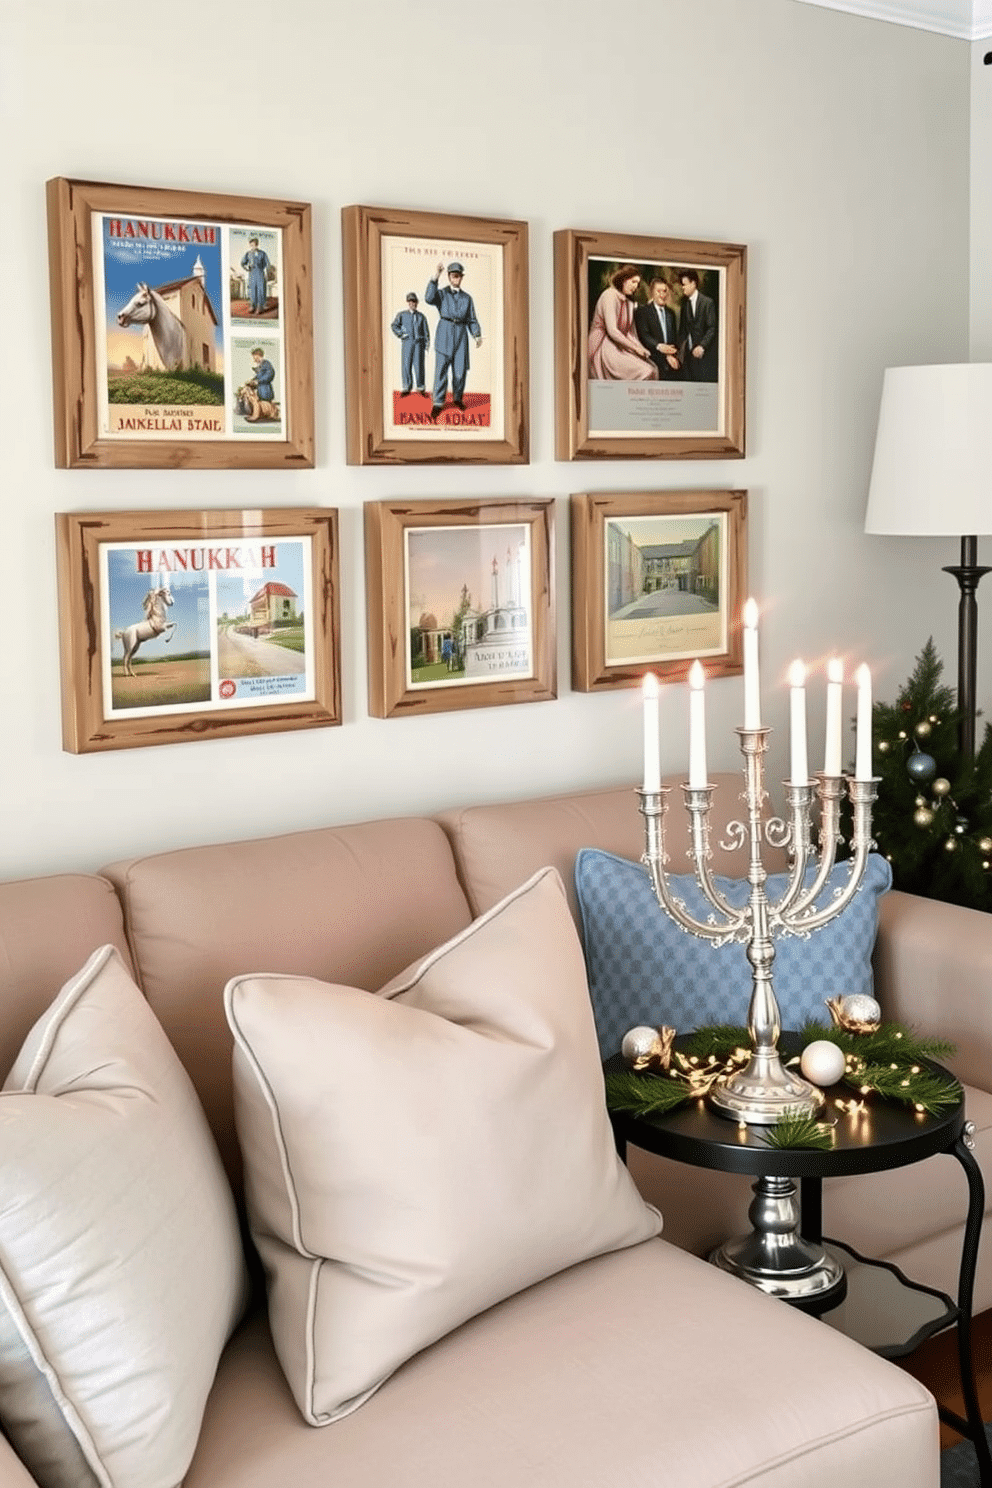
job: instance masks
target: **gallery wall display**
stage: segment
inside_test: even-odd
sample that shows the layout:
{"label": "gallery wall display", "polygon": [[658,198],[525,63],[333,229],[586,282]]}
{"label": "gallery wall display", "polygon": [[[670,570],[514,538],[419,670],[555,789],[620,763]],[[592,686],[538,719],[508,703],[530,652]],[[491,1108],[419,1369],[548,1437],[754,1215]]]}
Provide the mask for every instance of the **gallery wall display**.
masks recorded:
{"label": "gallery wall display", "polygon": [[368,599],[369,707],[372,717],[383,718],[554,699],[556,692],[554,501],[550,499],[484,499],[370,502],[365,505],[366,580]]}
{"label": "gallery wall display", "polygon": [[56,178],[47,183],[53,362],[55,461],[61,468],[306,468],[314,463],[311,221],[309,204],[178,190],[115,185]]}
{"label": "gallery wall display", "polygon": [[747,585],[747,493],[742,490],[578,494],[571,497],[572,591],[572,685],[578,692],[637,686],[648,670],[665,679],[684,678],[693,662],[699,659],[709,677],[742,672],[741,616]]}
{"label": "gallery wall display", "polygon": [[469,463],[525,463],[529,455],[528,370],[528,231],[526,223],[354,205],[342,212],[344,273],[347,428],[347,457],[350,464]]}
{"label": "gallery wall display", "polygon": [[556,414],[556,457],[565,460],[584,458],[726,458],[745,454],[746,248],[742,245],[568,230],[554,233]]}
{"label": "gallery wall display", "polygon": [[341,722],[338,513],[331,508],[285,508],[261,511],[137,511],[62,513],[56,515],[64,749],[78,753],[335,725]]}

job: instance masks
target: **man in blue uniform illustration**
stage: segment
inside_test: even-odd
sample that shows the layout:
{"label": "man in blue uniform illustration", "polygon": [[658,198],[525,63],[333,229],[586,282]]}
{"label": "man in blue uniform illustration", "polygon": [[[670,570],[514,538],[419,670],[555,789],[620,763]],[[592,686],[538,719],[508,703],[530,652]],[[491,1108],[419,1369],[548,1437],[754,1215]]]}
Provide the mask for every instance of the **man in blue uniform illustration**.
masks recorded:
{"label": "man in blue uniform illustration", "polygon": [[471,296],[461,288],[464,270],[460,262],[452,262],[447,269],[448,285],[442,289],[438,282],[444,267],[443,262],[438,264],[436,274],[427,284],[425,297],[428,304],[436,307],[440,317],[435,336],[435,374],[430,417],[432,422],[436,422],[444,407],[450,369],[453,401],[456,408],[464,410],[464,393],[469,361],[469,333],[474,339],[477,347],[482,345],[482,335]]}
{"label": "man in blue uniform illustration", "polygon": [[247,270],[248,279],[247,288],[250,315],[259,315],[264,313],[267,307],[267,275],[270,264],[267,254],[259,248],[259,237],[250,237],[248,250],[241,260],[241,267]]}
{"label": "man in blue uniform illustration", "polygon": [[260,401],[272,401],[274,396],[274,385],[275,372],[274,368],[261,347],[252,348],[253,372],[252,381]]}
{"label": "man in blue uniform illustration", "polygon": [[401,355],[402,397],[408,396],[416,384],[416,391],[425,395],[425,356],[430,344],[430,332],[426,316],[418,308],[418,296],[411,291],[406,297],[407,310],[397,312],[391,324],[391,330],[402,342]]}

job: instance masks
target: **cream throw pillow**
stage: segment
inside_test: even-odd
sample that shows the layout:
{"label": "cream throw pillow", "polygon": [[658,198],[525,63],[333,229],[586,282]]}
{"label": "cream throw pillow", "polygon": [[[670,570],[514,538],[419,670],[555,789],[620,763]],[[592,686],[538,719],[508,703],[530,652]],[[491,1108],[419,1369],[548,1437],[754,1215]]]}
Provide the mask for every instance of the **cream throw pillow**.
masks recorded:
{"label": "cream throw pillow", "polygon": [[270,1320],[275,1346],[298,1406],[311,1425],[327,1424],[361,1405],[406,1359],[500,1299],[586,1258],[657,1235],[661,1216],[642,1201],[615,1150],[604,1101],[603,1082],[581,948],[558,873],[546,868],[462,933],[376,994],[290,975],[236,977],[226,986],[226,1008],[235,1039],[235,1103],[251,1225],[268,1274]]}
{"label": "cream throw pillow", "polygon": [[0,1419],[13,1445],[42,1488],[172,1488],[181,1482],[191,1459],[219,1356],[246,1297],[244,1259],[231,1192],[197,1095],[170,1042],[112,945],[97,951],[31,1030],[0,1095]]}

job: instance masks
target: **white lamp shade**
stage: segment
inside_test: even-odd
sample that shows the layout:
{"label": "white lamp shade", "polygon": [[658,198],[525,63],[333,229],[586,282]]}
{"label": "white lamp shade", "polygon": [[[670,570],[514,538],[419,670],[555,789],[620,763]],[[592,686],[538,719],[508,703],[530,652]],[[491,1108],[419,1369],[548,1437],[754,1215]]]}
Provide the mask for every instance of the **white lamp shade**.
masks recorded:
{"label": "white lamp shade", "polygon": [[885,371],[864,531],[875,534],[930,536],[986,535],[992,532],[992,362],[890,368]]}

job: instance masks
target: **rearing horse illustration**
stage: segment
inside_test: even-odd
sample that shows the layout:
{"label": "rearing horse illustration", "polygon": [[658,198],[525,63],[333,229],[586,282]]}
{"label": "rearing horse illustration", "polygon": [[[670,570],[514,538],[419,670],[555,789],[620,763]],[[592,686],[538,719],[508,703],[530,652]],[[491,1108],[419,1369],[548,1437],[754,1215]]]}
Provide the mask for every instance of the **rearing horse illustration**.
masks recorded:
{"label": "rearing horse illustration", "polygon": [[147,284],[139,282],[136,294],[117,315],[118,324],[125,328],[134,325],[147,325],[162,366],[169,372],[189,364],[188,335],[182,322],[172,311],[158,292]]}
{"label": "rearing horse illustration", "polygon": [[174,602],[168,587],[160,587],[147,593],[142,602],[146,618],[114,633],[114,639],[122,639],[124,651],[124,675],[135,676],[131,664],[132,658],[142,643],[165,633],[166,644],[170,641],[177,622],[166,622],[166,606],[171,607]]}

